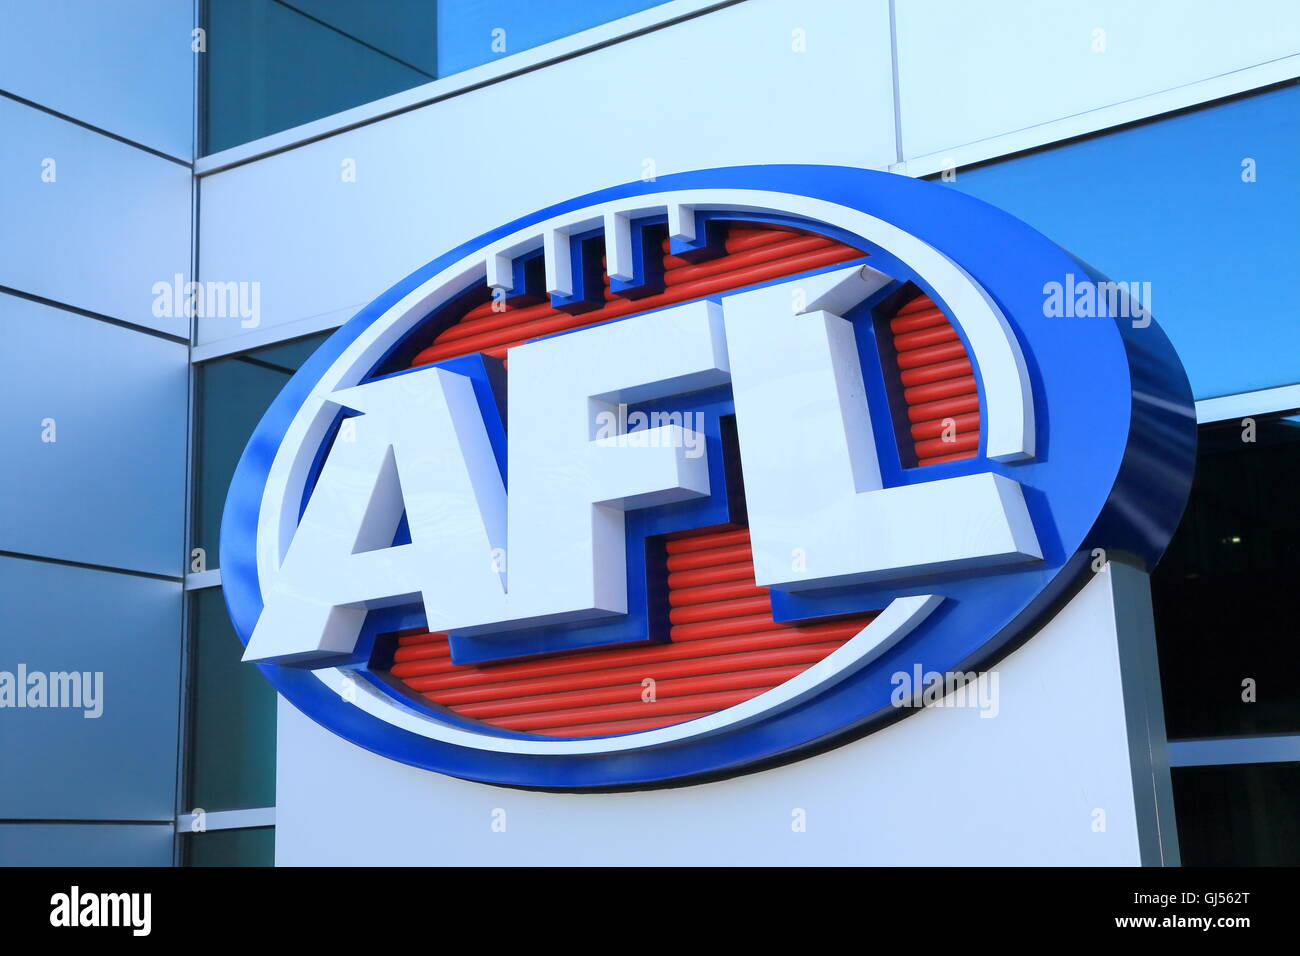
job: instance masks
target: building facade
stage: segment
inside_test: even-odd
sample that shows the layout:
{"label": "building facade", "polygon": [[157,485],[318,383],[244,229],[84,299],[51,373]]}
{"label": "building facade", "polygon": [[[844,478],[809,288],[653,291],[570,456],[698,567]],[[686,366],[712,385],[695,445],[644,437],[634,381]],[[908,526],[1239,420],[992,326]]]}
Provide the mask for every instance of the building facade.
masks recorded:
{"label": "building facade", "polygon": [[[1164,561],[1125,592],[1084,593],[1048,627],[1083,635],[1111,625],[1152,632],[1157,653],[1156,774],[1166,773],[1175,820],[1132,863],[1300,863],[1300,666],[1287,607],[1300,558],[1292,491],[1300,466],[1300,273],[1293,267],[1300,249],[1300,16],[1289,2],[960,3],[937,0],[759,0],[581,3],[282,0],[133,0],[123,3],[10,3],[0,18],[0,190],[7,227],[0,267],[0,327],[4,331],[6,490],[0,534],[0,672],[81,674],[77,706],[0,708],[0,862],[12,864],[254,864],[316,862],[923,862],[935,856],[906,826],[892,843],[883,836],[916,799],[914,788],[842,789],[865,764],[910,779],[947,767],[936,842],[950,846],[976,827],[1005,852],[946,857],[959,862],[1126,862],[1130,857],[1092,850],[1097,830],[1055,818],[1012,821],[1001,791],[1043,783],[1042,760],[1113,762],[1124,745],[1108,735],[1132,664],[1102,669],[1086,643],[1031,641],[1004,668],[1060,677],[1058,691],[1006,717],[997,759],[966,765],[970,730],[922,714],[847,747],[731,781],[631,795],[521,794],[429,775],[355,749],[306,721],[246,663],[226,611],[218,557],[222,508],[241,452],[272,399],[325,338],[381,292],[447,250],[520,216],[603,187],[714,167],[790,164],[847,166],[930,180],[1009,211],[1114,280],[1130,283],[1172,340],[1193,388],[1201,438],[1191,502]],[[644,851],[636,828],[649,818],[683,820],[684,833],[724,832],[704,857]],[[345,837],[349,807],[391,794],[369,851]],[[526,833],[507,849],[490,843],[498,809]],[[809,812],[808,840],[791,846],[791,808]],[[1049,806],[1077,782],[1065,775],[1040,793]],[[844,816],[868,793],[870,818]]]}

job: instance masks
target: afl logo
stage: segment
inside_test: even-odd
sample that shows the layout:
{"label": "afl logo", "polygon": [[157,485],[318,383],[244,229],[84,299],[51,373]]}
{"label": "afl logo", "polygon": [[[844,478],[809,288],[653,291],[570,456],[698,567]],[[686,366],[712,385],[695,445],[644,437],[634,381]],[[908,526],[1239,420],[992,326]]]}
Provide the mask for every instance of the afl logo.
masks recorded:
{"label": "afl logo", "polygon": [[[697,171],[598,192],[525,217],[437,258],[375,300],[322,345],[269,408],[242,457],[226,503],[220,555],[225,595],[246,652],[285,697],[325,727],[377,753],[431,770],[490,783],[565,790],[633,788],[689,782],[755,769],[859,736],[909,712],[891,705],[892,674],[980,670],[1011,650],[1090,574],[1095,551],[1148,568],[1164,549],[1185,503],[1195,445],[1193,400],[1172,348],[1151,318],[1106,294],[1102,277],[1018,220],[940,185],[851,168],[775,166]],[[1093,317],[1060,318],[1044,301],[1063,285],[1094,295]]]}

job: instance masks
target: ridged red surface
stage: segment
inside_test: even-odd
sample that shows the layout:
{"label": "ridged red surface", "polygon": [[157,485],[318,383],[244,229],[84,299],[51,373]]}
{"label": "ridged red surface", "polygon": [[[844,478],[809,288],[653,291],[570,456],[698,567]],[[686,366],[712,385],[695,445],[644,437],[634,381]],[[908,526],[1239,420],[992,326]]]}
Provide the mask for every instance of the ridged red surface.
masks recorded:
{"label": "ridged red surface", "polygon": [[858,250],[830,239],[790,230],[732,226],[725,243],[726,255],[696,264],[666,254],[668,243],[664,242],[665,291],[639,299],[619,298],[610,291],[608,276],[604,276],[606,306],[574,316],[551,307],[549,302],[494,313],[490,302],[470,310],[457,324],[442,332],[430,347],[416,356],[413,367],[437,362],[478,351],[501,359],[509,348],[528,340],[733,289],[838,263],[861,256]]}
{"label": "ridged red surface", "polygon": [[[874,617],[874,613],[807,625],[774,623],[767,589],[756,587],[747,528],[730,528],[685,532],[666,541],[670,618],[670,642],[656,645],[630,645],[485,666],[453,666],[445,634],[401,635],[391,673],[412,689],[456,713],[501,727],[543,735],[592,736],[645,730],[673,724],[732,706],[785,682],[842,645]],[[654,680],[653,701],[643,681]]]}
{"label": "ridged red surface", "polygon": [[[670,642],[630,645],[488,665],[453,666],[445,634],[400,635],[391,675],[439,706],[491,725],[540,735],[582,737],[642,731],[690,720],[742,702],[788,680],[845,643],[875,617],[872,613],[802,626],[773,622],[768,591],[755,584],[748,528],[728,527],[685,532],[666,541]],[[635,301],[614,296],[605,277],[605,307],[574,316],[552,308],[548,302],[495,312],[489,302],[474,308],[415,358],[413,367],[479,351],[498,357],[523,341],[854,259],[860,251],[829,239],[792,230],[739,224],[729,226],[723,256],[695,264],[669,255],[664,242],[665,290]],[[975,445],[943,443],[942,455],[930,444],[941,437],[944,416],[955,417],[959,442],[979,441],[979,409],[968,359],[954,331],[929,299],[910,301],[891,323],[918,458],[924,464],[972,455]],[[653,679],[653,701],[643,681]]]}
{"label": "ridged red surface", "polygon": [[889,323],[897,356],[898,372],[907,409],[912,445],[918,466],[970,458],[977,454],[980,431],[980,413],[977,387],[970,359],[956,331],[943,313],[928,296],[921,295],[904,304]]}

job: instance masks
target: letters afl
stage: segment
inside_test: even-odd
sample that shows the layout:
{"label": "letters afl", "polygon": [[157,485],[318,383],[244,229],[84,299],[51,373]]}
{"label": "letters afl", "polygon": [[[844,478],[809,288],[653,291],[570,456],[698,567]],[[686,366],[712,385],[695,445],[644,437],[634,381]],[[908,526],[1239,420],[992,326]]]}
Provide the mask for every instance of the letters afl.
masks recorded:
{"label": "letters afl", "polygon": [[978,670],[991,664],[1091,571],[1092,549],[1146,567],[1159,557],[1186,502],[1196,426],[1187,380],[1158,324],[1097,300],[1102,315],[1065,320],[1043,308],[1048,283],[1106,281],[1019,220],[941,185],[848,168],[781,166],[703,170],[605,190],[528,215],[441,256],[382,294],[321,346],[270,407],[244,452],[227,500],[220,551],[224,592],[246,654],[290,701],[326,727],[368,749],[431,770],[492,783],[567,791],[681,784],[751,770],[868,732],[897,717],[891,674]]}

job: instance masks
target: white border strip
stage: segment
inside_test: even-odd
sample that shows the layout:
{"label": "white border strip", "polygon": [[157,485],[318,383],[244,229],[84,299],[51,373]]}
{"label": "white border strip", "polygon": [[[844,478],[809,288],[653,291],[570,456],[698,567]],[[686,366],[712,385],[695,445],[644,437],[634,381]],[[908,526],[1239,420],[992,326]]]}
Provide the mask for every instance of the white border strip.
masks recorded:
{"label": "white border strip", "polygon": [[1272,735],[1256,737],[1236,737],[1169,741],[1167,746],[1171,767],[1187,767],[1288,762],[1300,761],[1300,735]]}
{"label": "white border strip", "polygon": [[220,569],[210,569],[202,572],[187,574],[184,579],[184,591],[190,591],[208,589],[221,586]]}
{"label": "white border strip", "polygon": [[738,3],[743,0],[671,0],[671,1],[502,58],[356,107],[197,159],[193,167],[196,177],[217,172],[365,125],[568,59]]}
{"label": "white border strip", "polygon": [[[1155,93],[933,153],[910,158],[890,166],[889,171],[913,177],[932,175],[949,168],[956,169],[1149,118],[1210,102],[1300,77],[1300,53]],[[906,131],[906,118],[904,114],[904,135]]]}
{"label": "white border strip", "polygon": [[[175,826],[179,832],[190,833],[274,826],[276,822],[276,807],[271,807],[206,812],[202,811],[180,814],[176,817]],[[194,829],[195,822],[199,817],[202,812],[201,829]]]}
{"label": "white border strip", "polygon": [[1300,409],[1300,384],[1296,384],[1233,394],[1200,400],[1195,403],[1198,425],[1277,413]]}

